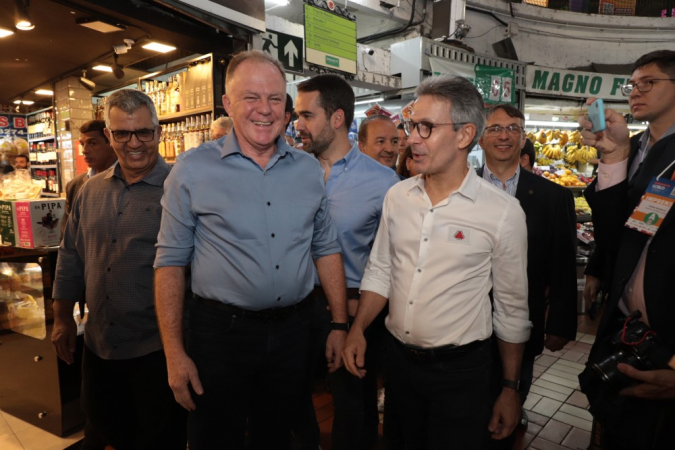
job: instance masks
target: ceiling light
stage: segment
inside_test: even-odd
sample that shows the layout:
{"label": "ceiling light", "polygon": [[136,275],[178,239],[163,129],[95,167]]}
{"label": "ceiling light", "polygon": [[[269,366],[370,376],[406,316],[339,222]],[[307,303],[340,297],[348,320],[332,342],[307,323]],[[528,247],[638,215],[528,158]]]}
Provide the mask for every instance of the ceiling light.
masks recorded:
{"label": "ceiling light", "polygon": [[17,29],[24,31],[32,30],[35,26],[32,21],[28,13],[29,0],[15,0],[15,25]]}
{"label": "ceiling light", "polygon": [[80,84],[88,90],[91,91],[95,89],[96,85],[92,80],[88,79],[86,74],[86,70],[83,70],[83,76],[79,78],[79,80]]}
{"label": "ceiling light", "polygon": [[92,69],[98,71],[113,73],[113,69],[111,66],[99,64],[99,65],[94,66]]}
{"label": "ceiling light", "polygon": [[171,46],[162,44],[155,42],[151,42],[147,44],[142,46],[142,48],[162,53],[166,53],[172,51],[176,49],[176,47]]}
{"label": "ceiling light", "polygon": [[0,38],[3,38],[11,35],[14,34],[14,31],[4,28],[0,28]]}
{"label": "ceiling light", "polygon": [[385,99],[381,97],[378,98],[370,99],[368,100],[358,101],[353,104],[355,105],[359,105],[373,103],[377,102],[382,101]]}
{"label": "ceiling light", "polygon": [[53,91],[52,90],[40,89],[36,91],[35,90],[35,94],[40,95],[44,95],[51,96],[53,95]]}
{"label": "ceiling light", "polygon": [[22,104],[26,105],[30,105],[34,104],[34,101],[30,100],[24,100],[23,99]]}
{"label": "ceiling light", "polygon": [[19,105],[21,104],[21,100],[16,100],[12,103]]}
{"label": "ceiling light", "polygon": [[121,24],[114,24],[103,21],[102,20],[86,18],[76,19],[77,24],[90,29],[103,33],[110,33],[120,31],[124,31],[126,28],[126,26]]}

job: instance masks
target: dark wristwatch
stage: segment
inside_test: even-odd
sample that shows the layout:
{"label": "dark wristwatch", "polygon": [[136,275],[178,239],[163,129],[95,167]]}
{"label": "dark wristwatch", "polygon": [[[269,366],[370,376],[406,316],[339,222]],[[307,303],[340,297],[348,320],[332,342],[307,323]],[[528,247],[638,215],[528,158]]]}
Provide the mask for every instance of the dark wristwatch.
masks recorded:
{"label": "dark wristwatch", "polygon": [[514,381],[514,380],[503,379],[502,382],[503,386],[506,387],[513,389],[517,392],[520,392],[520,380],[518,380]]}
{"label": "dark wristwatch", "polygon": [[331,330],[336,330],[349,332],[349,323],[343,323],[335,322],[331,321]]}

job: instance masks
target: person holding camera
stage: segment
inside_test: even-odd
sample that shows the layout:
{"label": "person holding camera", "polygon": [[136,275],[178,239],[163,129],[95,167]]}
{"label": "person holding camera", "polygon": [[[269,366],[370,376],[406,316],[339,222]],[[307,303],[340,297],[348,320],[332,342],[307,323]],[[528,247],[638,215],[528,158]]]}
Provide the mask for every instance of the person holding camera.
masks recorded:
{"label": "person holding camera", "polygon": [[[631,138],[624,117],[612,109],[605,109],[606,130],[596,133],[590,131],[592,123],[585,119],[580,120],[584,144],[596,147],[602,154],[597,177],[584,193],[592,210],[598,249],[612,265],[608,302],[586,369],[580,376],[582,391],[588,396],[591,406],[590,410],[601,427],[603,449],[658,449],[675,448],[675,434],[669,429],[675,421],[675,371],[671,368],[675,351],[675,303],[671,297],[675,284],[670,273],[672,250],[675,246],[675,213],[672,208],[675,185],[675,52],[663,50],[644,55],[634,63],[632,76],[620,90],[628,99],[631,111],[636,120],[649,122],[648,130]],[[661,192],[658,213],[644,212],[655,191]],[[596,99],[588,99],[589,106]]]}

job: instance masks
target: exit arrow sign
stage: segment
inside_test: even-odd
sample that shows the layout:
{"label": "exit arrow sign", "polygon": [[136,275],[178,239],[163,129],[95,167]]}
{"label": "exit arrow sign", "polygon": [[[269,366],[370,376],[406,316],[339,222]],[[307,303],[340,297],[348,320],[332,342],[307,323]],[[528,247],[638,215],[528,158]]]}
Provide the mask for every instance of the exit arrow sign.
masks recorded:
{"label": "exit arrow sign", "polygon": [[268,30],[259,35],[261,42],[261,50],[270,54],[281,62],[287,72],[292,72],[302,74],[304,73],[304,42],[303,38],[290,35],[278,32]]}

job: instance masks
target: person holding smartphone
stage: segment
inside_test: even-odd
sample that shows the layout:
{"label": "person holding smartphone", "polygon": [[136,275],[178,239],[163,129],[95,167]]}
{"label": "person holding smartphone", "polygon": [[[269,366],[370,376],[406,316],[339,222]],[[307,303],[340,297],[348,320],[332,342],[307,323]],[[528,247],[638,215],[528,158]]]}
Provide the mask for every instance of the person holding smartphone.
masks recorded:
{"label": "person holding smartphone", "polygon": [[[634,449],[675,448],[675,436],[669,428],[675,421],[675,370],[640,370],[625,364],[618,364],[618,370],[635,381],[635,385],[622,389],[617,395],[609,392],[598,378],[594,377],[590,367],[616,350],[606,340],[621,330],[621,320],[636,309],[642,313],[642,321],[650,326],[665,346],[675,350],[675,303],[672,298],[675,283],[671,274],[672,250],[675,246],[675,210],[671,207],[658,227],[647,233],[626,226],[647,189],[653,184],[656,177],[664,184],[674,185],[675,137],[675,51],[661,50],[646,54],[635,62],[631,77],[621,90],[628,99],[632,115],[636,120],[650,122],[646,131],[631,138],[624,116],[611,109],[604,109],[605,130],[597,133],[590,131],[594,124],[585,119],[580,120],[584,145],[595,146],[602,154],[596,179],[584,193],[592,210],[598,252],[611,267],[611,275],[608,280],[609,298],[585,372],[580,375],[581,390],[589,397],[592,413],[603,429],[603,449]],[[589,99],[587,103],[592,104],[596,99]]]}

